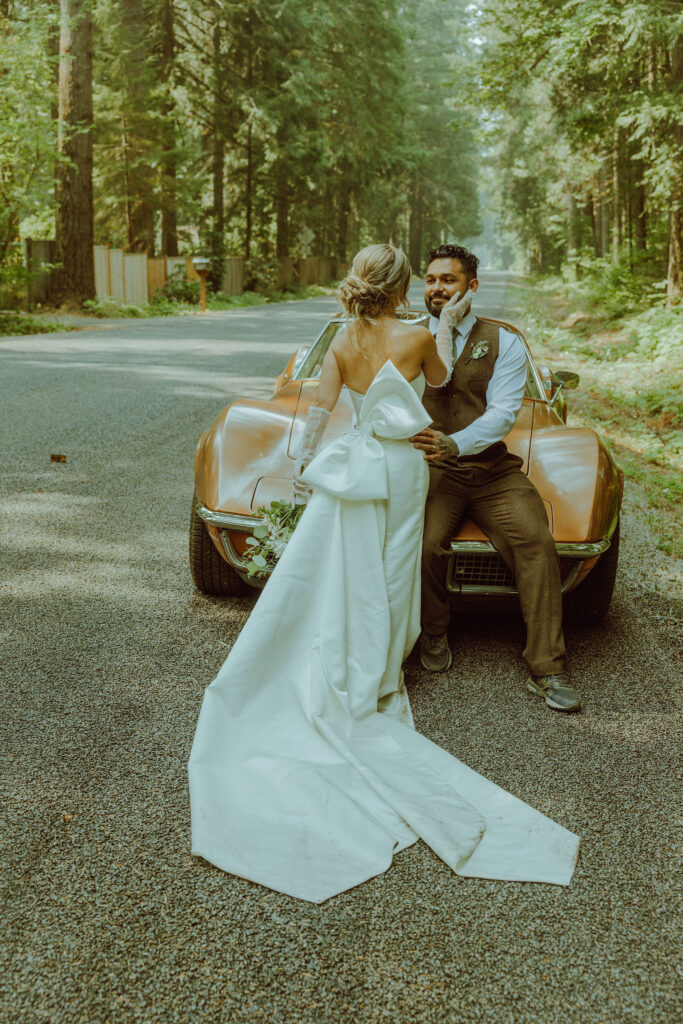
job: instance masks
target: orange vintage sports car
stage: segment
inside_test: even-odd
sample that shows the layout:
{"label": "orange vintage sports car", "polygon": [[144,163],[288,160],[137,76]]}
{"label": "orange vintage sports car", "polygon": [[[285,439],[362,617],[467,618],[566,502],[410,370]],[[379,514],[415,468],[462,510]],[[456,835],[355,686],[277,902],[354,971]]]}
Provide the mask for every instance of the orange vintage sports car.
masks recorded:
{"label": "orange vintage sports car", "polygon": [[[239,399],[226,407],[199,440],[195,460],[195,486],[190,525],[190,569],[196,587],[205,594],[228,597],[244,594],[259,583],[246,577],[246,541],[260,521],[256,511],[276,499],[291,500],[293,467],[309,405],[315,395],[325,353],[344,321],[341,315],[330,320],[313,344],[300,346],[276,381],[270,400]],[[514,427],[505,439],[508,448],[523,459],[523,467],[543,499],[560,561],[566,615],[575,622],[592,626],[602,620],[608,611],[614,586],[619,551],[619,519],[624,477],[599,436],[593,430],[566,426],[565,390],[578,386],[579,375],[536,365],[519,330],[501,321],[492,321],[519,335],[527,351],[527,380],[525,397]],[[513,575],[490,541],[471,520],[464,519],[452,539],[448,586],[454,599],[514,597],[517,593]],[[323,444],[352,428],[354,411],[344,391],[329,421]],[[404,318],[427,323],[425,312],[409,312]]]}

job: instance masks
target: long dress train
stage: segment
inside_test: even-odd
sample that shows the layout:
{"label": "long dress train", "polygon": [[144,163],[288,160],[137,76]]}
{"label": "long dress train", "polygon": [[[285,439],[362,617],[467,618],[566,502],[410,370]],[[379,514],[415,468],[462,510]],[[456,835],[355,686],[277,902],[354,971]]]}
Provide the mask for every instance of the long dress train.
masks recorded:
{"label": "long dress train", "polygon": [[422,838],[460,876],[569,884],[579,850],[577,837],[472,770],[414,730],[401,664],[418,637],[421,541],[428,472],[424,460],[407,439],[431,422],[421,403],[424,377],[408,382],[389,360],[376,376],[365,396],[350,392],[357,414],[357,428],[322,449],[303,475],[315,490],[298,526],[223,667],[205,693],[189,763],[193,852],[224,870],[316,904],[388,869],[394,853]]}

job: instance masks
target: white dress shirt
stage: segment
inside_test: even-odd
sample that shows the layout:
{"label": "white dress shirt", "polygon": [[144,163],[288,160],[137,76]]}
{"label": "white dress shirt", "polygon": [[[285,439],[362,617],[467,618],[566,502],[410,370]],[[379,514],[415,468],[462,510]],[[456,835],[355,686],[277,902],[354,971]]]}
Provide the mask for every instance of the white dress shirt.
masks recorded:
{"label": "white dress shirt", "polygon": [[[475,454],[504,438],[513,426],[522,403],[526,384],[527,370],[526,352],[519,336],[501,327],[499,331],[499,352],[490,381],[487,387],[485,412],[467,427],[450,435],[457,445],[461,455]],[[460,357],[477,317],[470,311],[456,327],[454,362]],[[438,318],[430,315],[429,330],[435,335],[438,328]]]}

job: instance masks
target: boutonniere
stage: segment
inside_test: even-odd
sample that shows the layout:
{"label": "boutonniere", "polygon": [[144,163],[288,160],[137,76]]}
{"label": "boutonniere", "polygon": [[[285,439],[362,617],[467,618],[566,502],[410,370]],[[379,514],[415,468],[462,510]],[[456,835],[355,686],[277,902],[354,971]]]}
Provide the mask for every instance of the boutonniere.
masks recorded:
{"label": "boutonniere", "polygon": [[473,349],[471,353],[465,361],[466,365],[470,360],[475,359],[479,359],[483,357],[488,351],[488,343],[478,343]]}

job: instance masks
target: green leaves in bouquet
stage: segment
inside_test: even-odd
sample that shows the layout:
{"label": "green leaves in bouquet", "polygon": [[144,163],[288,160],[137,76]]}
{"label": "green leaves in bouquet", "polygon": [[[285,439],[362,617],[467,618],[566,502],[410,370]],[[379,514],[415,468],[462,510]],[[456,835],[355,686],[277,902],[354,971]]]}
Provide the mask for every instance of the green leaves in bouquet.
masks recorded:
{"label": "green leaves in bouquet", "polygon": [[305,509],[304,505],[294,505],[289,502],[275,500],[267,507],[261,506],[257,510],[264,520],[254,528],[254,534],[246,542],[251,556],[246,565],[248,578],[266,578],[274,569],[293,533]]}

